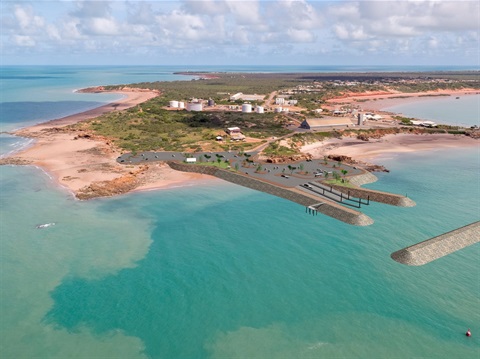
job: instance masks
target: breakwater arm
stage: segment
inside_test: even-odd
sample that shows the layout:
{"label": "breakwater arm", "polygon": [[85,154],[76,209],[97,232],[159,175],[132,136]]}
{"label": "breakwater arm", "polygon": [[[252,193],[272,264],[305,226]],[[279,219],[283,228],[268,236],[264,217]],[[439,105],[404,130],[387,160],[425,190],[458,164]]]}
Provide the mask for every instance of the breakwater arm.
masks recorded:
{"label": "breakwater arm", "polygon": [[480,242],[480,221],[468,225],[430,239],[402,249],[391,254],[391,258],[400,263],[411,266],[420,266],[447,255],[478,242]]}
{"label": "breakwater arm", "polygon": [[[381,203],[402,207],[412,207],[416,205],[416,203],[408,197],[401,195],[385,192],[357,187],[349,187],[333,184],[327,184],[346,195],[349,194],[350,196]],[[366,173],[349,178],[349,182],[355,186],[360,186],[364,184],[375,182],[378,179],[372,174],[366,171]]]}
{"label": "breakwater arm", "polygon": [[186,172],[194,172],[211,175],[229,182],[273,195],[278,197],[283,198],[302,205],[306,207],[314,207],[316,211],[346,223],[354,225],[363,226],[373,224],[373,219],[362,213],[349,208],[346,208],[332,201],[330,201],[313,196],[295,189],[290,189],[279,186],[237,173],[216,168],[217,167],[185,164],[173,161],[167,161],[167,164],[173,169]]}

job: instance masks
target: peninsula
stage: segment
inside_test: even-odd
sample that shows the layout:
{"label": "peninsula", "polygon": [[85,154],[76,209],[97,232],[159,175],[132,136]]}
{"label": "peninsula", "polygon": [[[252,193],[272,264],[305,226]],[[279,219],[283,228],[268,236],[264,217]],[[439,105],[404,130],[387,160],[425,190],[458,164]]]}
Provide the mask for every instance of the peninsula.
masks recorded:
{"label": "peninsula", "polygon": [[358,74],[198,74],[198,80],[95,87],[81,91],[121,93],[125,98],[100,108],[16,131],[15,135],[37,139],[33,146],[1,160],[0,164],[35,165],[44,168],[62,185],[80,199],[117,195],[131,191],[164,188],[189,182],[211,180],[212,176],[279,196],[301,204],[311,213],[323,213],[352,224],[363,225],[372,224],[372,220],[352,208],[378,201],[395,205],[410,206],[415,203],[403,196],[365,191],[358,186],[376,179],[370,172],[386,168],[372,163],[380,153],[427,150],[442,147],[478,146],[479,128],[464,128],[423,122],[380,111],[378,101],[402,102],[416,100],[424,96],[466,96],[480,93],[480,84],[475,73]]}

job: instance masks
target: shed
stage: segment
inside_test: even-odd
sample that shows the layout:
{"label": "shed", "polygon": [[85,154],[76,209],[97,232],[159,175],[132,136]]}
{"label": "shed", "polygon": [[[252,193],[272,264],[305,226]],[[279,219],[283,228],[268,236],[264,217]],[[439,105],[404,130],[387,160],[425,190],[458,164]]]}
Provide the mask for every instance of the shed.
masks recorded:
{"label": "shed", "polygon": [[352,121],[348,118],[344,117],[338,117],[334,118],[330,117],[331,118],[324,118],[318,119],[320,118],[308,119],[304,120],[300,126],[301,128],[308,129],[313,129],[325,127],[340,126],[347,126],[352,125]]}

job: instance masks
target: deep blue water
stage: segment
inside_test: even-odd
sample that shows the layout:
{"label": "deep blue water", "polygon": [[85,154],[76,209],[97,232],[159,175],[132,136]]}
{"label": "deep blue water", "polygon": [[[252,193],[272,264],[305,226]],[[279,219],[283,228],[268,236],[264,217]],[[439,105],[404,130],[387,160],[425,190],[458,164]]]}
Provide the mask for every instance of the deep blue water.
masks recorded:
{"label": "deep blue water", "polygon": [[[479,246],[475,245],[421,267],[407,267],[390,260],[390,252],[478,220],[480,153],[477,147],[405,154],[378,160],[392,172],[379,174],[379,181],[366,187],[408,195],[418,204],[413,208],[399,208],[375,203],[361,209],[376,221],[369,227],[353,227],[325,216],[308,216],[301,206],[279,198],[215,180],[201,186],[146,192],[84,202],[76,201],[37,167],[0,166],[0,312],[0,357],[5,358],[322,358],[388,358],[392,357],[475,358],[480,355],[480,279]],[[104,69],[44,68],[17,73],[28,86],[23,87],[16,82],[19,102],[10,93],[7,108],[14,112],[13,103],[38,102],[48,118],[48,104],[75,100],[74,88],[99,84]],[[140,78],[159,70],[138,68],[115,69],[107,76],[122,83],[125,78]],[[35,116],[26,116],[7,123],[21,128]],[[27,96],[32,86],[43,94],[42,100],[35,101]],[[35,225],[55,222],[54,226],[39,230]],[[19,138],[5,137],[6,149]],[[469,326],[474,336],[467,339],[463,334]],[[91,96],[87,101],[102,102]],[[158,76],[173,76],[167,71]]]}

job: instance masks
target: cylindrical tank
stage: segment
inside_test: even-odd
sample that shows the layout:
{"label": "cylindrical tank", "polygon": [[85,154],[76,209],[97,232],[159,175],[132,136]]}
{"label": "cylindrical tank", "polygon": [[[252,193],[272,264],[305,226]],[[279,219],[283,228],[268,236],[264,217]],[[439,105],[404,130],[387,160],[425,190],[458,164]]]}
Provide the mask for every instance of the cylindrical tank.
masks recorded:
{"label": "cylindrical tank", "polygon": [[215,101],[213,99],[209,99],[208,102],[208,106],[215,106]]}
{"label": "cylindrical tank", "polygon": [[250,104],[243,104],[242,107],[242,112],[245,113],[251,113],[252,111],[252,105]]}
{"label": "cylindrical tank", "polygon": [[179,108],[184,109],[185,107],[185,103],[183,102],[179,102],[178,105]]}
{"label": "cylindrical tank", "polygon": [[178,108],[179,106],[179,102],[177,101],[173,101],[175,100],[169,102],[169,107],[174,108]]}
{"label": "cylindrical tank", "polygon": [[203,109],[203,104],[200,102],[190,102],[188,103],[187,104],[187,111],[202,111]]}
{"label": "cylindrical tank", "polygon": [[255,110],[256,110],[257,113],[264,113],[264,107],[262,106],[257,106]]}
{"label": "cylindrical tank", "polygon": [[274,111],[277,113],[283,112],[282,111],[282,107],[276,107]]}

